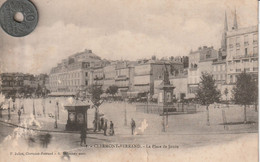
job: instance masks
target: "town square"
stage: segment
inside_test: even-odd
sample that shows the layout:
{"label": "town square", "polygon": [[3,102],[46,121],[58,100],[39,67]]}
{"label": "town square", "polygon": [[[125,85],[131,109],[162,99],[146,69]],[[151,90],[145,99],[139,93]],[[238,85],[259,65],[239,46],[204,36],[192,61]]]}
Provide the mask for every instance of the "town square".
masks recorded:
{"label": "town square", "polygon": [[[55,161],[117,161],[258,161],[258,119],[259,105],[258,94],[259,50],[257,10],[257,1],[231,1],[211,2],[207,0],[197,1],[192,7],[189,1],[182,2],[177,0],[165,1],[119,2],[120,1],[99,2],[79,0],[79,4],[56,0],[45,2],[34,2],[39,8],[39,24],[31,34],[23,37],[11,37],[8,32],[0,30],[0,161]],[[54,9],[55,6],[63,6],[67,11]],[[24,21],[28,21],[26,15],[25,15]]]}

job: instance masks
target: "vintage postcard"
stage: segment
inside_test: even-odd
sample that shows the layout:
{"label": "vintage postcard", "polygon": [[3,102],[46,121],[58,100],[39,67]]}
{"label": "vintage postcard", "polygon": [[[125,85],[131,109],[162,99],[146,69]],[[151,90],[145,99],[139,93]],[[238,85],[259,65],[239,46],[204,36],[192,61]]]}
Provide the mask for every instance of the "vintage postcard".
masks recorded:
{"label": "vintage postcard", "polygon": [[98,1],[94,0],[0,0],[0,83],[0,162],[24,162],[35,161],[42,162],[89,161],[158,161],[218,161],[254,162],[258,161],[258,74],[259,70],[258,59],[258,0],[102,0]]}

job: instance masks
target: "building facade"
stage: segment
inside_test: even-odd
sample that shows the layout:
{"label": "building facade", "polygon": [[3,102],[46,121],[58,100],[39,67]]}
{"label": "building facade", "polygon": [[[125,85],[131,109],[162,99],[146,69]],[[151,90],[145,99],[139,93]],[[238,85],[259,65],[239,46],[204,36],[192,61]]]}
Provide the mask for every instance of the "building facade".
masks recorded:
{"label": "building facade", "polygon": [[227,38],[226,36],[228,46],[227,47],[227,84],[234,84],[236,81],[236,76],[243,71],[256,75],[258,74],[258,30],[257,26],[253,26],[253,27],[244,28],[238,29],[240,28],[233,28],[233,30],[227,32]]}
{"label": "building facade", "polygon": [[188,87],[187,98],[194,98],[199,85],[200,79],[203,73],[212,73],[212,62],[218,58],[218,51],[216,50],[212,47],[202,46],[204,47],[199,47],[197,51],[191,51],[189,55],[189,59],[188,78],[187,85]]}
{"label": "building facade", "polygon": [[48,77],[46,74],[42,74],[35,76],[31,74],[15,73],[1,73],[0,76],[0,80],[1,84],[0,85],[0,89],[1,93],[7,96],[14,96],[18,97],[21,96],[25,96],[29,93],[35,93],[35,92],[38,87],[41,88],[46,88],[45,85],[45,81],[46,81]]}
{"label": "building facade", "polygon": [[118,61],[116,65],[116,71],[115,84],[118,88],[119,94],[122,96],[126,96],[127,94],[127,92],[129,92],[133,90],[133,76],[134,68],[131,63],[132,62],[126,61]]}
{"label": "building facade", "polygon": [[111,64],[104,67],[104,80],[103,89],[105,90],[110,86],[115,85],[116,71],[116,63],[114,62],[115,63],[111,63]]}
{"label": "building facade", "polygon": [[80,90],[94,84],[102,85],[103,80],[103,71],[102,67],[108,63],[102,60],[101,59],[101,58],[96,55],[90,50],[86,50],[80,53],[77,53],[65,59],[55,67],[51,69],[51,71],[49,77],[49,83],[50,91],[53,93],[50,95],[74,95]]}
{"label": "building facade", "polygon": [[135,64],[134,75],[134,89],[136,92],[145,93],[150,93],[151,96],[152,94],[153,96],[155,87],[154,85],[154,81],[163,79],[163,75],[166,67],[170,76],[175,75],[181,71],[183,70],[183,64],[178,62],[165,61],[161,61],[149,60],[145,62],[141,62],[136,65]]}

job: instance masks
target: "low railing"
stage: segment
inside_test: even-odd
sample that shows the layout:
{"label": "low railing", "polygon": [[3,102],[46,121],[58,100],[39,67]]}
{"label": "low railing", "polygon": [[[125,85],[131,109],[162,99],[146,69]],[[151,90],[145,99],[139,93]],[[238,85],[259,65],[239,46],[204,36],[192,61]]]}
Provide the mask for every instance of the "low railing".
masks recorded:
{"label": "low railing", "polygon": [[[164,106],[164,112],[173,113],[171,112],[188,113],[196,113],[196,105],[194,104],[179,103],[175,103],[173,104],[168,106]],[[137,104],[136,107],[136,111],[140,112],[156,114],[162,114],[163,112],[163,107],[162,105],[154,104],[148,103],[150,104]]]}

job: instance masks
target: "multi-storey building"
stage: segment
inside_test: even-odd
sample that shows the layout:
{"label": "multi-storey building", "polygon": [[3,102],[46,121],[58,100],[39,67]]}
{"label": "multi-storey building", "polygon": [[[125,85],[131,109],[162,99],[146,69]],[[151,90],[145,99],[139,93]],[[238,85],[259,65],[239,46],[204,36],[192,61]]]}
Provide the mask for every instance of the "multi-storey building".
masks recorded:
{"label": "multi-storey building", "polygon": [[[187,89],[188,73],[187,69],[185,69],[180,73],[176,75],[172,75],[169,77],[170,81],[171,84],[175,87],[173,91],[173,97],[179,101],[180,101],[186,98],[187,94]],[[162,79],[158,79],[154,81],[154,98],[157,98],[160,91],[160,89],[159,88],[163,80]]]}
{"label": "multi-storey building", "polygon": [[227,41],[228,45],[227,48],[227,83],[231,84],[236,82],[236,76],[243,71],[254,74],[257,74],[258,70],[258,40],[257,36],[258,32],[257,26],[253,26],[253,27],[244,28],[240,29],[232,29],[234,30],[228,32],[227,35]]}
{"label": "multi-storey building", "polygon": [[188,91],[187,98],[194,98],[200,81],[200,77],[203,75],[201,74],[206,72],[208,73],[212,73],[212,64],[214,60],[218,58],[218,53],[213,47],[209,47],[205,46],[203,47],[199,47],[197,51],[191,51],[189,55],[189,59],[188,78]]}
{"label": "multi-storey building", "polygon": [[128,92],[133,90],[133,79],[134,67],[133,67],[131,62],[127,61],[118,61],[116,65],[116,71],[115,84],[119,89],[119,93],[124,96],[126,96]]}
{"label": "multi-storey building", "polygon": [[93,71],[92,69],[91,73],[93,80],[93,85],[102,87],[103,88],[102,86],[104,85],[104,71],[102,65],[101,67],[97,67],[93,68]]}
{"label": "multi-storey building", "polygon": [[173,75],[177,75],[175,74],[180,72],[179,71],[183,70],[183,64],[179,62],[167,61],[146,60],[143,61],[143,62],[139,62],[136,66],[135,64],[134,75],[134,89],[136,92],[145,93],[150,93],[150,95],[153,95],[154,93],[154,81],[158,79],[163,79],[163,75],[166,67],[168,71],[170,76]]}
{"label": "multi-storey building", "polygon": [[49,77],[49,83],[50,91],[53,93],[50,95],[73,95],[80,90],[90,85],[96,84],[101,84],[97,78],[100,78],[100,72],[102,76],[103,74],[102,70],[103,71],[102,67],[108,62],[102,60],[90,50],[85,50],[84,52],[78,53],[71,56],[67,59],[61,60],[63,61],[56,66],[57,67],[52,68]]}
{"label": "multi-storey building", "polygon": [[41,74],[37,76],[31,75],[33,74],[14,73],[1,73],[0,76],[1,88],[0,86],[1,93],[8,96],[21,95],[27,95],[21,93],[25,93],[25,88],[29,88],[34,91],[40,86],[42,88],[44,88],[45,84],[44,84],[47,77],[49,77],[45,74]]}
{"label": "multi-storey building", "polygon": [[[257,26],[253,26],[244,28],[239,28],[237,22],[237,18],[236,13],[235,11],[234,22],[233,26],[231,30],[228,30],[228,27],[226,27],[226,30],[225,29],[226,34],[224,38],[225,40],[222,42],[226,42],[226,83],[221,90],[223,95],[225,89],[228,89],[228,97],[226,98],[230,99],[232,95],[232,90],[236,81],[237,77],[238,74],[244,71],[257,77],[258,73],[258,28]],[[225,26],[227,26],[227,23],[228,22],[225,22]]]}
{"label": "multi-storey building", "polygon": [[105,90],[110,86],[115,85],[116,71],[116,62],[112,62],[111,64],[104,67],[104,79],[103,90]]}

